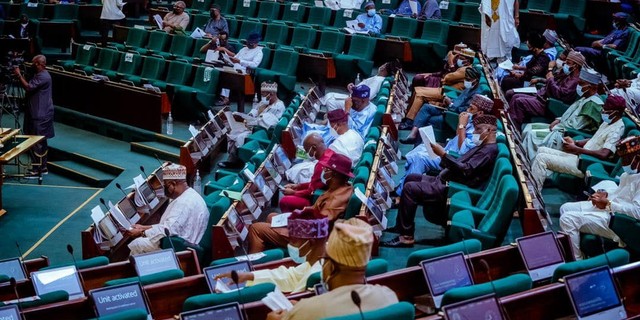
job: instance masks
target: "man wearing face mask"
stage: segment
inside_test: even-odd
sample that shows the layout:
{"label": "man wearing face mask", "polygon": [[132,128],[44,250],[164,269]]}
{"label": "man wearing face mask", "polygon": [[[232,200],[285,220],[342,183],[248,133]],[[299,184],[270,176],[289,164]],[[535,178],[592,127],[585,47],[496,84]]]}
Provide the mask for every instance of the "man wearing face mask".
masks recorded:
{"label": "man wearing face mask", "polygon": [[367,2],[365,6],[365,12],[357,16],[356,19],[358,22],[359,31],[365,31],[372,35],[379,35],[381,31],[382,25],[382,20],[381,16],[376,13],[375,6],[374,2]]}
{"label": "man wearing face mask", "polygon": [[174,33],[186,30],[189,23],[190,19],[189,15],[185,12],[186,4],[182,1],[177,1],[173,7],[173,11],[165,15],[163,19],[163,31],[170,33]]}
{"label": "man wearing face mask", "polygon": [[[476,146],[473,140],[474,125],[472,121],[473,117],[480,116],[484,114],[491,114],[493,107],[493,100],[483,95],[475,94],[467,110],[459,114],[458,126],[456,132],[456,137],[448,142],[444,149],[447,152],[454,152],[461,156]],[[441,161],[441,157],[430,158],[426,149],[426,145],[422,143],[406,154],[405,175],[399,182],[396,191],[397,194],[401,194],[404,182],[407,175],[415,173],[418,174],[428,173],[429,171],[438,169]],[[416,135],[412,143],[417,143],[421,140],[416,128],[415,134],[413,130],[412,133]],[[402,143],[412,142],[404,140]]]}
{"label": "man wearing face mask", "polygon": [[228,36],[229,30],[227,20],[221,15],[219,6],[215,4],[211,6],[210,13],[210,18],[202,30],[205,32],[205,37],[212,38],[212,39],[219,35],[223,30]]}
{"label": "man wearing face mask", "polygon": [[333,10],[348,9],[354,9],[358,10],[360,9],[363,2],[363,0],[324,0],[324,5],[329,8]]}
{"label": "man wearing face mask", "polygon": [[[415,139],[419,138],[418,129],[424,126],[431,125],[440,130],[444,120],[443,109],[456,113],[464,112],[468,107],[473,97],[478,93],[480,74],[475,68],[467,68],[465,71],[464,90],[453,100],[446,95],[443,99],[443,104],[441,108],[427,103],[423,104],[418,112],[413,112],[413,109],[408,112],[406,117],[407,121],[399,125],[400,130],[411,128],[411,132],[407,138],[399,141],[402,143],[411,144],[416,142]],[[411,122],[412,126],[407,125]]]}
{"label": "man wearing face mask", "polygon": [[364,146],[364,141],[361,135],[354,130],[350,128],[348,119],[349,115],[342,109],[330,111],[327,116],[329,123],[331,134],[335,139],[329,146],[330,149],[339,154],[341,154],[349,158],[354,166],[357,164],[361,157]]}
{"label": "man wearing face mask", "polygon": [[280,201],[280,206],[281,212],[292,212],[297,209],[301,209],[307,206],[311,205],[311,199],[315,190],[324,188],[326,184],[322,183],[323,167],[322,163],[328,161],[335,152],[327,148],[321,136],[317,133],[309,133],[303,142],[303,147],[310,159],[317,160],[313,172],[310,182],[295,184],[286,184],[283,191],[284,196]]}
{"label": "man wearing face mask", "polygon": [[544,77],[548,69],[550,61],[549,57],[544,50],[544,45],[546,40],[540,33],[530,33],[529,38],[527,42],[531,49],[533,56],[529,62],[523,67],[517,65],[513,65],[513,69],[510,74],[502,79],[501,86],[502,90],[506,92],[511,89],[524,87],[525,81],[528,82],[534,77]]}
{"label": "man wearing face mask", "polygon": [[620,156],[624,172],[620,177],[620,185],[610,190],[596,192],[586,201],[566,203],[560,207],[560,228],[568,234],[572,243],[575,259],[579,260],[583,258],[580,248],[580,233],[584,232],[598,235],[618,242],[620,247],[626,246],[609,227],[610,213],[624,214],[640,220],[640,176],[637,172],[640,168],[640,137],[632,136],[621,141],[616,145],[617,154]]}
{"label": "man wearing face mask", "polygon": [[391,240],[381,241],[381,246],[394,247],[413,247],[415,241],[414,237],[415,227],[415,217],[418,205],[423,205],[426,218],[432,223],[445,226],[447,217],[446,205],[447,197],[447,182],[452,181],[462,183],[473,188],[477,187],[485,183],[492,173],[498,150],[496,142],[497,119],[494,115],[473,116],[473,142],[476,146],[457,159],[447,153],[443,147],[437,144],[430,144],[434,152],[441,159],[440,166],[443,170],[436,176],[429,176],[421,174],[411,174],[406,177],[400,199],[396,225],[387,231],[400,234]]}
{"label": "man wearing face mask", "polygon": [[165,229],[168,229],[171,235],[175,235],[180,237],[191,243],[199,243],[203,236],[209,219],[209,212],[205,202],[198,192],[189,187],[186,180],[186,167],[176,164],[168,164],[162,168],[163,179],[165,196],[170,199],[170,201],[158,224],[150,225],[142,225],[136,224],[132,226],[132,229],[127,231],[128,236],[135,238],[128,246],[131,251],[131,255],[133,255],[160,250],[161,239],[165,237]]}
{"label": "man wearing face mask", "polygon": [[[209,50],[214,50],[229,56],[236,54],[234,52],[236,51],[235,46],[228,42],[228,33],[225,31],[220,31],[218,35],[213,37],[210,41],[203,45],[200,49],[200,53],[205,53]],[[222,55],[218,58],[223,61]]]}
{"label": "man wearing face mask", "polygon": [[583,154],[595,157],[599,159],[609,159],[616,152],[616,144],[620,139],[624,132],[625,126],[622,120],[626,106],[625,100],[621,96],[610,95],[605,102],[601,116],[603,121],[599,128],[595,133],[592,138],[576,141],[569,137],[564,137],[562,151],[540,146],[531,166],[531,176],[540,192],[549,171],[563,173],[573,175],[581,178],[585,175],[578,167],[579,155]]}
{"label": "man wearing face mask", "polygon": [[328,318],[351,314],[359,314],[359,309],[352,301],[351,296],[353,291],[357,292],[360,299],[362,312],[379,309],[398,302],[398,298],[392,290],[385,286],[366,284],[365,270],[371,256],[371,251],[374,239],[372,227],[367,223],[357,218],[352,218],[348,220],[336,222],[327,242],[326,252],[322,268],[322,279],[330,291],[322,295],[304,299],[295,304],[294,308],[289,311],[278,310],[271,312],[266,318],[270,320],[281,319],[291,320]]}
{"label": "man wearing face mask", "polygon": [[573,103],[576,98],[576,89],[579,81],[581,69],[586,62],[584,56],[576,51],[571,51],[567,57],[567,61],[562,67],[562,74],[555,78],[550,71],[547,75],[547,80],[545,86],[538,90],[536,94],[515,93],[511,90],[505,94],[509,104],[508,113],[515,128],[520,129],[525,121],[533,116],[544,116],[546,112],[547,99],[552,98],[557,99],[567,104]]}
{"label": "man wearing face mask", "polygon": [[237,157],[237,148],[244,145],[245,139],[251,132],[250,127],[258,126],[267,130],[275,126],[283,115],[285,109],[285,105],[277,96],[277,83],[271,82],[263,82],[261,86],[261,100],[258,104],[254,105],[252,109],[248,114],[245,124],[251,126],[240,130],[233,130],[227,134],[227,139],[229,157],[227,161],[217,163],[220,168],[239,168],[244,165]]}
{"label": "man wearing face mask", "polygon": [[580,130],[591,133],[597,129],[602,120],[601,113],[603,103],[604,104],[597,93],[597,88],[601,75],[594,70],[586,67],[580,71],[578,84],[576,87],[576,93],[580,98],[568,108],[561,117],[555,120],[551,124],[539,123],[535,123],[527,124],[523,130],[523,145],[526,149],[530,159],[534,158],[539,147],[543,146],[554,149],[561,150],[564,143],[564,132],[568,129]]}
{"label": "man wearing face mask", "polygon": [[598,65],[603,57],[602,53],[605,48],[615,49],[621,51],[625,51],[629,41],[630,33],[628,26],[629,14],[622,12],[618,12],[613,14],[612,18],[613,22],[613,30],[605,38],[593,42],[590,47],[577,47],[576,50],[581,52],[586,58],[589,63]]}
{"label": "man wearing face mask", "polygon": [[376,110],[376,106],[370,101],[370,90],[368,86],[360,84],[352,89],[352,92],[350,97],[345,100],[345,109],[349,114],[348,124],[350,128],[356,131],[364,139],[368,133],[373,121]]}
{"label": "man wearing face mask", "polygon": [[[247,68],[254,69],[258,67],[262,61],[263,57],[262,47],[258,46],[261,36],[258,32],[252,32],[246,40],[246,46],[241,49],[237,54],[227,53],[234,64],[234,69],[246,70]],[[221,90],[221,99],[215,105],[221,106],[228,105],[230,92],[226,87]]]}

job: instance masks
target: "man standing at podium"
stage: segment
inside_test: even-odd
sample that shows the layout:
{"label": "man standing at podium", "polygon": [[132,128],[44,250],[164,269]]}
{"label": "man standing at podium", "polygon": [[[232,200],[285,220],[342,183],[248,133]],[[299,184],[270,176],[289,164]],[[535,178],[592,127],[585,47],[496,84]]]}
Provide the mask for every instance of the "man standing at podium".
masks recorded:
{"label": "man standing at podium", "polygon": [[39,178],[40,174],[48,174],[47,163],[47,158],[48,148],[47,139],[54,138],[54,128],[53,124],[54,110],[52,99],[52,79],[46,68],[46,59],[44,55],[38,55],[33,58],[31,67],[34,73],[31,79],[27,81],[17,66],[14,70],[14,72],[22,86],[26,91],[27,107],[25,111],[23,126],[23,132],[27,135],[40,135],[46,138],[34,145],[31,152],[32,170],[28,171],[25,178]]}
{"label": "man standing at podium", "polygon": [[186,179],[186,167],[176,164],[170,164],[163,167],[162,171],[164,187],[164,193],[170,200],[168,205],[158,224],[150,225],[142,225],[136,224],[126,233],[130,236],[135,238],[128,246],[131,250],[132,255],[155,251],[160,249],[160,242],[165,236],[165,229],[168,229],[171,235],[176,235],[191,243],[198,244],[202,238],[206,229],[209,218],[209,212],[203,198],[193,189],[188,186]]}

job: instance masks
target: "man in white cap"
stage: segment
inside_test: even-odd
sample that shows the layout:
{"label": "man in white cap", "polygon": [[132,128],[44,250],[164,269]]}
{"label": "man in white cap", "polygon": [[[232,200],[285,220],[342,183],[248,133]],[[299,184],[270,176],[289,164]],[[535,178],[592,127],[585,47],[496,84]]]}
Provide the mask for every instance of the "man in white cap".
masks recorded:
{"label": "man in white cap", "polygon": [[248,113],[248,117],[244,117],[246,126],[241,126],[238,128],[234,128],[227,134],[228,142],[228,150],[229,156],[228,160],[217,164],[223,168],[241,168],[244,164],[237,159],[237,148],[244,145],[245,139],[252,131],[251,130],[254,126],[258,126],[267,130],[275,126],[282,116],[285,110],[285,104],[277,97],[277,83],[273,82],[263,82],[261,85],[261,101],[254,105],[251,111]]}
{"label": "man in white cap", "polygon": [[209,212],[203,198],[193,189],[188,186],[186,179],[186,167],[176,164],[170,164],[163,167],[162,171],[165,197],[169,197],[170,201],[158,224],[150,225],[144,225],[134,224],[131,230],[126,231],[128,235],[135,238],[128,246],[132,255],[155,251],[160,249],[160,245],[161,239],[165,237],[165,229],[168,229],[171,235],[178,236],[191,243],[199,243],[203,236],[209,219]]}
{"label": "man in white cap", "polygon": [[357,218],[352,218],[348,220],[336,222],[327,242],[325,258],[322,267],[322,281],[330,291],[328,293],[299,301],[290,311],[277,310],[268,314],[267,319],[283,319],[287,320],[302,319],[319,319],[359,313],[359,309],[352,301],[352,292],[356,292],[362,301],[360,307],[363,312],[379,309],[398,302],[396,294],[390,289],[384,286],[366,284],[365,270],[371,256],[371,250],[374,238],[372,228],[369,224]]}
{"label": "man in white cap", "polygon": [[380,15],[376,13],[375,5],[372,1],[365,3],[365,12],[357,16],[356,19],[358,22],[359,31],[365,31],[372,35],[379,35],[382,30],[382,19]]}

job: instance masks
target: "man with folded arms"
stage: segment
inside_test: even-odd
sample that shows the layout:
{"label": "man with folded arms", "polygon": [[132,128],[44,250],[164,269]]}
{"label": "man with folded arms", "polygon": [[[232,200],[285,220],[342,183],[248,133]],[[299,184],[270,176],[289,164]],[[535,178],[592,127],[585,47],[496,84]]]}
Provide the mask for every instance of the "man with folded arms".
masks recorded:
{"label": "man with folded arms", "polygon": [[190,19],[189,15],[184,11],[186,7],[185,2],[181,1],[177,1],[173,7],[173,11],[165,15],[163,19],[163,31],[170,33],[175,33],[179,31],[185,31],[189,23]]}
{"label": "man with folded arms", "polygon": [[415,217],[418,205],[425,205],[425,217],[430,221],[436,224],[442,225],[446,224],[447,213],[445,209],[447,197],[447,182],[452,181],[463,183],[471,187],[477,187],[484,183],[492,173],[498,150],[496,142],[497,118],[491,115],[482,115],[473,118],[475,147],[457,159],[446,153],[443,147],[437,144],[431,144],[435,154],[441,158],[440,166],[442,170],[438,176],[428,176],[420,174],[411,174],[406,177],[400,200],[395,227],[388,231],[401,234],[391,240],[382,242],[381,246],[394,247],[414,247]]}
{"label": "man with folded arms", "polygon": [[369,224],[357,218],[352,218],[348,220],[336,222],[327,242],[326,251],[322,265],[322,281],[328,288],[329,292],[319,296],[301,300],[289,311],[277,310],[268,314],[267,320],[284,319],[288,320],[305,319],[319,319],[359,313],[359,309],[352,301],[352,292],[356,292],[362,301],[360,307],[363,312],[384,308],[399,301],[396,295],[390,288],[383,286],[366,284],[365,270],[370,258],[374,238],[372,228]]}
{"label": "man with folded arms", "polygon": [[580,247],[580,232],[595,234],[616,241],[620,247],[626,246],[609,227],[611,213],[624,214],[640,220],[640,176],[638,172],[640,165],[640,137],[635,136],[624,139],[616,145],[617,154],[620,156],[624,172],[620,177],[620,185],[611,190],[596,192],[586,201],[567,203],[560,207],[560,228],[568,234],[572,243],[575,260],[583,259]]}

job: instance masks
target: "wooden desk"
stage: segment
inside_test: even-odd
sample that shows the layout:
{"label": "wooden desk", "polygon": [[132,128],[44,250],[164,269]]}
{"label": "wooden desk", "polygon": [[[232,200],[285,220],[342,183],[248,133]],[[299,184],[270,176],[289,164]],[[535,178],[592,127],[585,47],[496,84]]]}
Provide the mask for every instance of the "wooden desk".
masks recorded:
{"label": "wooden desk", "polygon": [[386,61],[398,59],[399,61],[407,63],[412,61],[412,50],[410,45],[407,40],[403,40],[396,38],[378,38],[376,42],[376,47],[374,55],[374,61]]}
{"label": "wooden desk", "polygon": [[[4,145],[0,150],[0,216],[4,215],[7,211],[3,209],[2,194],[2,188],[4,181],[5,174],[4,171],[4,166],[15,159],[22,154],[27,152],[37,143],[44,139],[44,136],[38,136],[18,135],[19,131],[18,129],[0,129],[0,142]],[[41,176],[39,181],[41,184],[42,178]]]}
{"label": "wooden desk", "polygon": [[[49,266],[49,259],[45,256],[40,256],[42,257],[24,261],[23,264],[26,270],[27,275],[30,275],[32,272],[40,270],[42,268]],[[0,284],[0,301],[3,301],[16,299],[15,293],[9,282],[5,282]],[[32,296],[34,293],[34,289],[29,280],[21,282],[18,282],[16,288],[20,296],[21,297]]]}
{"label": "wooden desk", "polygon": [[255,93],[255,87],[252,75],[244,73],[242,74],[233,71],[217,68],[220,70],[219,77],[219,81],[221,88],[227,88],[236,94],[238,101],[238,112],[244,112],[244,107],[246,96],[253,96]]}
{"label": "wooden desk", "polygon": [[479,27],[475,27],[463,25],[457,25],[453,24],[449,26],[449,31],[447,39],[447,45],[449,48],[453,48],[455,44],[462,42],[466,44],[471,48],[479,50],[480,46],[480,42],[481,32]]}
{"label": "wooden desk", "polygon": [[136,127],[160,133],[162,129],[162,101],[164,93],[160,94],[148,91],[144,89],[114,82],[95,81],[92,78],[69,72],[56,70],[48,68],[54,84],[53,89],[53,100],[56,105],[67,107],[77,111],[119,122]]}

